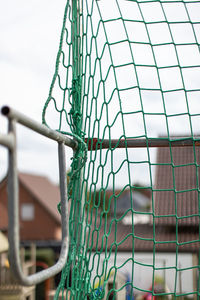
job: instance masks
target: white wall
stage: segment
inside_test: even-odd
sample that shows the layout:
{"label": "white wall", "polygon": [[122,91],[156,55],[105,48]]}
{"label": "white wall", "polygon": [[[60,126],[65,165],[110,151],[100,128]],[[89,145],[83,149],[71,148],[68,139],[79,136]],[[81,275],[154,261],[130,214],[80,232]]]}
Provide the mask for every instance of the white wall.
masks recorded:
{"label": "white wall", "polygon": [[[193,292],[193,268],[192,270],[193,263],[192,258],[192,254],[185,254],[179,253],[176,262],[176,255],[172,253],[156,253],[154,258],[152,253],[135,253],[134,257],[132,257],[132,253],[118,252],[117,254],[115,266],[117,267],[119,272],[121,272],[126,275],[128,274],[131,281],[133,277],[133,284],[135,288],[135,293],[140,292],[140,289],[144,290],[148,290],[152,284],[153,273],[154,271],[154,276],[162,276],[165,280],[170,292],[174,292],[178,293],[180,292],[189,293]],[[91,281],[92,282],[96,275],[101,275],[101,278],[104,278],[104,275],[108,276],[109,269],[113,269],[115,257],[113,252],[109,258],[108,254],[106,258],[104,252],[93,256],[94,260],[94,265],[90,259]],[[155,261],[155,267],[153,271],[153,261]],[[188,268],[190,270],[182,270]],[[164,268],[171,268],[165,270]],[[181,283],[179,282],[181,277]],[[177,270],[181,269],[181,271]]]}

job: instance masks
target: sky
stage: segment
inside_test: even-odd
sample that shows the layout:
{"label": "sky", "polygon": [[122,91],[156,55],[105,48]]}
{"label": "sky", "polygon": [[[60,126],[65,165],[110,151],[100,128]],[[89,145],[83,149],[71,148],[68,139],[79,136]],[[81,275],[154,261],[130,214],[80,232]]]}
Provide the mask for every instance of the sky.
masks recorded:
{"label": "sky", "polygon": [[[0,5],[0,106],[8,105],[16,109],[31,118],[41,123],[43,106],[48,95],[48,91],[54,70],[57,51],[62,23],[65,1],[61,0],[27,1],[23,0],[15,1],[4,1],[0,0]],[[31,172],[47,176],[55,182],[58,182],[57,149],[55,143],[50,141],[31,131],[18,126],[17,130],[18,148],[18,166],[20,171],[27,172]],[[1,147],[0,150],[0,178],[4,177],[7,171],[7,151]],[[7,129],[7,121],[2,117],[0,117],[0,133],[6,133]]]}
{"label": "sky", "polygon": [[[183,79],[188,90],[195,89],[196,93],[188,93],[189,105],[189,111],[193,115],[190,123],[186,114],[188,108],[182,91],[165,93],[165,108],[168,115],[168,124],[170,135],[180,135],[190,133],[192,127],[194,132],[198,134],[200,108],[199,107],[200,68],[187,68],[193,66],[200,65],[199,48],[191,43],[196,43],[190,24],[186,23],[181,27],[172,23],[171,28],[176,45],[177,43],[178,62],[174,47],[170,45],[159,47],[158,44],[165,42],[171,42],[170,32],[166,24],[148,24],[149,36],[141,19],[141,13],[134,1],[125,1],[119,0],[124,18],[129,19],[133,18],[139,22],[126,22],[129,39],[135,41],[131,45],[132,52],[130,50],[128,42],[114,44],[120,39],[126,39],[126,34],[122,21],[106,22],[107,40],[111,43],[113,63],[125,66],[116,69],[116,74],[121,95],[123,110],[127,136],[138,136],[144,134],[143,116],[134,112],[141,110],[138,91],[125,89],[137,84],[137,79],[142,89],[143,109],[145,113],[146,130],[149,137],[157,137],[166,133],[166,122],[160,92],[147,91],[149,87],[156,89],[161,86],[163,90],[181,89]],[[54,71],[60,36],[65,4],[66,0],[28,0],[6,1],[0,0],[0,106],[9,105],[35,120],[41,123],[43,106],[46,100]],[[54,182],[58,182],[57,146],[53,142],[19,125],[17,129],[18,149],[18,169],[23,172],[29,172],[46,176]],[[159,20],[163,22],[164,16],[158,3],[141,4],[141,9],[146,22]],[[187,22],[188,18],[183,5],[176,4],[170,5],[165,4],[165,10],[167,18],[171,23],[182,20]],[[116,6],[116,0],[100,0],[98,4],[104,20],[119,17],[119,11]],[[0,179],[4,177],[7,171],[7,151],[0,146]],[[198,2],[186,5],[192,21],[199,22],[200,6]],[[129,150],[131,159],[137,162],[147,159],[147,155],[144,150]],[[133,170],[135,182],[144,180],[145,166],[143,170],[136,163]],[[114,120],[119,110],[119,105],[112,104],[108,109],[110,125]],[[98,118],[102,111],[101,122],[101,136],[106,120],[106,111],[102,109],[102,104],[100,99],[97,109]],[[114,169],[119,169],[124,153],[123,149],[116,154]],[[4,117],[0,117],[0,133],[6,133],[7,123]],[[117,121],[112,132],[114,139],[120,136],[120,126]],[[105,76],[109,62],[109,56],[105,51],[104,56],[105,61],[102,72]],[[156,58],[158,67],[163,68],[159,70],[160,82],[159,82],[155,67],[144,67],[145,64],[153,65]],[[107,90],[108,96],[113,87],[111,72],[107,80]],[[99,54],[102,50],[104,40],[103,33],[99,30]],[[67,150],[67,169],[71,162],[72,151]],[[128,65],[132,60],[131,53],[134,54],[134,59],[137,66],[134,72],[132,66]],[[200,41],[199,24],[195,24],[196,36]],[[150,46],[145,44],[150,38],[154,46],[153,50],[155,57]],[[156,152],[151,150],[152,162],[156,161]],[[118,182],[124,185],[122,169]],[[181,74],[177,64],[185,68]],[[175,66],[170,69],[164,69],[168,65]],[[98,97],[101,98],[104,92],[100,91]],[[184,114],[177,118],[176,114]],[[185,47],[187,42],[192,44]],[[89,125],[85,124],[87,131]],[[155,112],[161,115],[154,115]],[[95,51],[92,55],[96,55]]]}

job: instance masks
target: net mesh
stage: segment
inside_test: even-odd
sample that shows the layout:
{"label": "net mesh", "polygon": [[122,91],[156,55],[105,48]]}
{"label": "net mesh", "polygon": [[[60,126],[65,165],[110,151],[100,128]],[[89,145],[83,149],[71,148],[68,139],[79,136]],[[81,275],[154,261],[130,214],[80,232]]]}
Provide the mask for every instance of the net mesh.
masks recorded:
{"label": "net mesh", "polygon": [[[170,299],[181,297],[199,298],[199,213],[200,209],[199,194],[199,138],[200,108],[199,104],[200,88],[200,3],[196,1],[178,1],[88,0],[67,1],[55,71],[43,113],[43,123],[65,134],[69,134],[79,141],[79,149],[74,152],[69,177],[68,193],[69,199],[69,226],[70,244],[67,264],[63,270],[55,298],[72,299],[133,299],[141,296],[151,300],[155,296]],[[182,143],[185,147],[174,147],[174,139]],[[135,143],[143,139],[143,147],[137,148]],[[163,142],[167,142],[167,148],[159,147]]]}

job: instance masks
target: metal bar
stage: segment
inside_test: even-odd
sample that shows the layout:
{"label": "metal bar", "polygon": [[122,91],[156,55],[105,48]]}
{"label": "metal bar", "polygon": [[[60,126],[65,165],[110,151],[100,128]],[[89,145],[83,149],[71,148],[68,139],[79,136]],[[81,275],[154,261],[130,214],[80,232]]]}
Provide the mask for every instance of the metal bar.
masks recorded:
{"label": "metal bar", "polygon": [[51,129],[44,125],[42,125],[33,120],[29,118],[17,111],[7,106],[4,106],[1,111],[3,115],[8,117],[10,119],[14,119],[19,123],[43,135],[58,142],[59,143],[63,143],[67,146],[71,147],[72,149],[76,149],[78,148],[78,144],[75,140],[68,137],[56,131]]}
{"label": "metal bar", "polygon": [[0,144],[10,149],[13,149],[14,145],[14,135],[11,133],[7,134],[0,134]]}
{"label": "metal bar", "polygon": [[[9,230],[8,235],[10,248],[9,257],[10,262],[12,270],[18,281],[23,285],[27,286],[31,286],[39,283],[53,276],[62,270],[66,262],[67,258],[69,245],[68,234],[68,206],[66,186],[66,170],[65,161],[64,144],[60,142],[58,146],[59,160],[60,186],[61,206],[62,237],[62,243],[60,256],[58,262],[53,266],[49,268],[29,276],[25,276],[22,271],[20,258],[19,245],[19,207],[17,167],[16,147],[9,151],[9,164],[8,187],[8,200],[9,226]],[[9,126],[10,130],[15,131],[15,120],[10,119]]]}
{"label": "metal bar", "polygon": [[196,146],[200,146],[200,139],[194,139],[185,137],[183,138],[182,138],[170,140],[167,138],[152,138],[144,139],[140,138],[136,139],[111,139],[113,140],[105,139],[103,140],[95,138],[89,139],[86,138],[84,142],[88,144],[88,150],[108,149],[111,148],[134,148],[155,147],[176,147],[191,146],[195,145]]}
{"label": "metal bar", "polygon": [[[66,174],[66,164],[64,146],[65,145],[75,148],[77,147],[77,142],[61,134],[35,122],[25,116],[6,106],[2,110],[3,115],[7,116],[9,120],[8,127],[8,135],[0,135],[0,144],[6,146],[9,150],[8,188],[8,210],[9,222],[8,227],[9,251],[9,259],[12,270],[16,278],[22,285],[29,286],[39,283],[53,276],[62,270],[66,262],[69,248],[68,225],[68,208]],[[28,276],[24,275],[21,265],[20,253],[19,218],[19,192],[18,181],[17,162],[16,139],[16,122],[18,122],[25,126],[58,142],[59,169],[60,185],[61,209],[62,244],[60,256],[58,262],[53,266],[40,272]]]}

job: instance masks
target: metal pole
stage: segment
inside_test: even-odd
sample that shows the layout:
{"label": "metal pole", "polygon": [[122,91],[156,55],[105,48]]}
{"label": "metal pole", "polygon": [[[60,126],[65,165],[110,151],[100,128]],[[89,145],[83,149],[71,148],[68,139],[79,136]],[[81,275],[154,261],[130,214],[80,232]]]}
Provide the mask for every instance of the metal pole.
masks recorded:
{"label": "metal pole", "polygon": [[[2,114],[10,119],[15,120],[19,123],[49,138],[58,142],[59,143],[63,143],[67,146],[71,147],[73,149],[77,149],[78,145],[77,141],[74,140],[56,131],[49,128],[45,125],[42,125],[24,115],[17,111],[7,106],[4,106],[1,110]],[[1,143],[1,139],[5,144],[6,146],[9,145],[11,139],[9,135],[6,138],[2,139],[2,135],[0,137],[0,141]]]}
{"label": "metal pole", "polygon": [[[20,253],[19,220],[19,197],[18,184],[17,167],[17,163],[16,146],[13,151],[9,150],[9,163],[8,186],[8,204],[9,226],[8,234],[9,244],[9,259],[11,266],[13,272],[17,280],[23,285],[27,286],[31,286],[39,283],[51,277],[60,272],[63,268],[66,262],[67,258],[69,245],[68,228],[68,203],[66,187],[66,170],[65,159],[64,146],[61,142],[59,145],[58,143],[59,162],[60,184],[61,208],[61,215],[62,237],[62,243],[60,256],[58,262],[53,266],[34,274],[27,276],[24,274],[21,265]],[[11,120],[9,123],[9,127],[13,132],[15,129],[15,121]]]}
{"label": "metal pole", "polygon": [[[76,145],[76,142],[72,140],[57,132],[49,129],[46,132],[46,127],[37,123],[8,107],[4,107],[2,110],[3,114],[8,117],[9,121],[8,126],[8,135],[0,135],[0,144],[7,147],[9,151],[8,185],[7,187],[8,193],[8,217],[9,221],[8,228],[9,250],[9,259],[11,267],[16,279],[23,285],[28,286],[34,285],[51,277],[61,271],[65,264],[67,259],[69,246],[68,227],[68,201],[67,196],[66,169],[65,150],[64,152],[65,145]],[[23,273],[20,256],[19,210],[19,194],[18,179],[17,162],[16,139],[16,123],[18,122],[54,140],[58,141],[59,168],[60,186],[61,208],[62,243],[60,256],[58,262],[53,266],[38,273],[27,276]]]}
{"label": "metal pole", "polygon": [[12,149],[14,146],[14,135],[11,133],[7,133],[9,134],[0,134],[0,144],[10,149]]}
{"label": "metal pole", "polygon": [[85,142],[89,144],[88,145],[88,150],[108,149],[115,148],[132,148],[159,147],[174,147],[195,146],[200,146],[200,138],[196,138],[194,139],[190,137],[185,137],[183,138],[171,139],[171,140],[167,138],[149,138],[121,139],[114,139],[110,140],[106,139],[103,140],[95,138],[87,139],[86,137]]}

